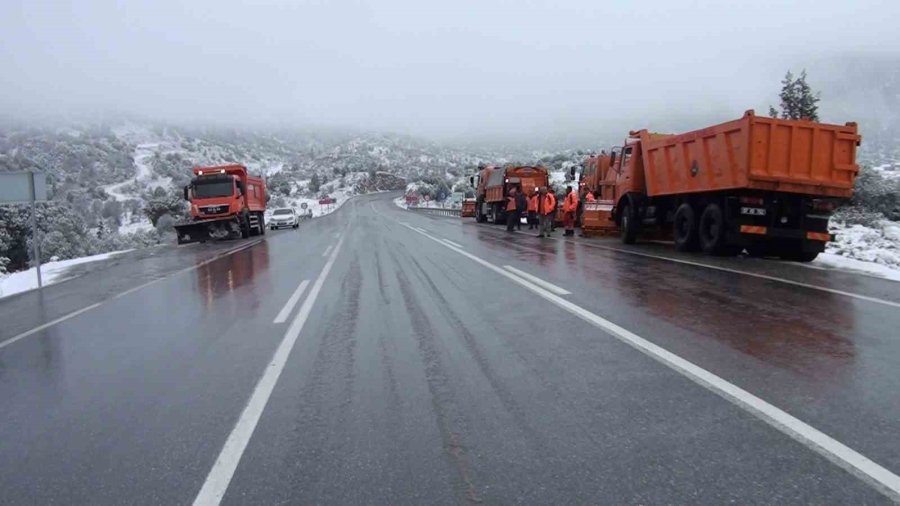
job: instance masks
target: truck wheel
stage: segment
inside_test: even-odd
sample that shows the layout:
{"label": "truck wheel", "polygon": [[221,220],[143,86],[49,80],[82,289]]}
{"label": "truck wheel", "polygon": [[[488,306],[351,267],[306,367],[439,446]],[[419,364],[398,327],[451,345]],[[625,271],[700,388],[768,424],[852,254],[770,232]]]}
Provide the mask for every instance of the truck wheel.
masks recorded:
{"label": "truck wheel", "polygon": [[240,222],[241,238],[245,239],[250,238],[251,232],[248,215],[244,214],[239,218]]}
{"label": "truck wheel", "polygon": [[708,255],[733,256],[739,252],[738,248],[734,247],[728,245],[726,237],[727,233],[727,227],[725,217],[719,205],[714,203],[710,203],[705,208],[700,218],[699,225],[698,234],[700,246],[703,252]]}
{"label": "truck wheel", "polygon": [[487,218],[483,211],[483,201],[476,201],[475,217],[477,223],[483,223],[487,221]]}
{"label": "truck wheel", "polygon": [[265,215],[263,212],[259,212],[261,213],[258,213],[259,219],[258,224],[259,222],[259,229],[260,235],[265,235],[266,233]]}
{"label": "truck wheel", "polygon": [[624,244],[634,244],[640,231],[640,222],[638,217],[637,208],[632,198],[626,196],[626,201],[623,206],[621,218],[621,239]]}
{"label": "truck wheel", "polygon": [[697,230],[698,226],[694,210],[690,204],[684,203],[677,208],[674,219],[673,230],[675,246],[676,250],[684,252],[689,251],[695,251],[697,248]]}
{"label": "truck wheel", "polygon": [[493,224],[505,224],[505,219],[501,218],[501,203],[496,203],[492,205],[493,217]]}

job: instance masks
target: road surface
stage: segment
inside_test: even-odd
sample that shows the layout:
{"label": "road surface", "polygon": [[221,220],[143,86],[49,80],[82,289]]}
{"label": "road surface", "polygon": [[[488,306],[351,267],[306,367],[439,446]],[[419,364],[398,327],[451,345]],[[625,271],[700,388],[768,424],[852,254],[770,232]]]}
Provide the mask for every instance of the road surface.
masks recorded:
{"label": "road surface", "polygon": [[711,259],[652,244],[624,247],[615,240],[542,239],[456,218],[437,217],[401,210],[384,194],[355,198],[336,213],[256,240],[176,247],[128,256],[64,283],[0,301],[0,504],[651,504],[792,503],[883,504],[898,500],[895,478],[900,471],[900,283],[755,259]]}

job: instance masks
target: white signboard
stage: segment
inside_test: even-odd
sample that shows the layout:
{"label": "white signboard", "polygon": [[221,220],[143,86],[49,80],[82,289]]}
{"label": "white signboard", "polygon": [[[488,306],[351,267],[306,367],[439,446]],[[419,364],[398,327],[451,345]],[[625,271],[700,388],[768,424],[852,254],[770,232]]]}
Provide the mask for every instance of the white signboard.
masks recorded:
{"label": "white signboard", "polygon": [[[30,203],[34,194],[34,201],[43,201],[47,200],[46,178],[44,173],[21,172],[10,172],[6,173],[0,173],[0,204],[23,203]],[[34,184],[34,192],[32,195],[32,177]]]}

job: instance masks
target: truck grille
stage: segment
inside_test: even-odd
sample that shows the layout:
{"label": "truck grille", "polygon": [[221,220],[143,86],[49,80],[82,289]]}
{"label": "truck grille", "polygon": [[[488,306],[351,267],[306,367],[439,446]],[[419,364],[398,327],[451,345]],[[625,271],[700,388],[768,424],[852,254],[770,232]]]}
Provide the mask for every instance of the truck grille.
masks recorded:
{"label": "truck grille", "polygon": [[198,208],[201,215],[212,215],[224,213],[228,211],[229,205],[219,205],[217,206],[204,206]]}

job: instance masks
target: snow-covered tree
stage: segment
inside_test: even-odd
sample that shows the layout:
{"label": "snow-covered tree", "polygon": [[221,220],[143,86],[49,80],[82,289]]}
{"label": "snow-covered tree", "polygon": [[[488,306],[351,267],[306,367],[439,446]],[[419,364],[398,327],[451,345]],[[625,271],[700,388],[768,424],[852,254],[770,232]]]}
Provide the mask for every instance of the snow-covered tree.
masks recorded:
{"label": "snow-covered tree", "polygon": [[780,106],[781,112],[770,106],[769,111],[770,116],[785,119],[805,119],[818,122],[818,108],[817,104],[820,100],[820,94],[812,91],[806,80],[807,76],[805,68],[796,79],[789,70],[782,81],[782,88],[779,95],[781,100]]}

